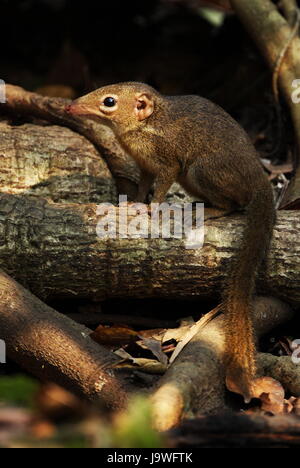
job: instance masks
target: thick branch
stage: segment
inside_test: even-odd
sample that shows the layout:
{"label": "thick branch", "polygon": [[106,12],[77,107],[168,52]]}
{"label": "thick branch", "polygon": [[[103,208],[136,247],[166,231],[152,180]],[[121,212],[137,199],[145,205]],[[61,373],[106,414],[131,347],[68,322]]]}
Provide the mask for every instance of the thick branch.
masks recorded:
{"label": "thick branch", "polygon": [[[184,239],[120,238],[126,230],[126,224],[122,222],[116,226],[115,238],[98,238],[100,217],[97,213],[97,206],[93,204],[54,204],[41,199],[34,199],[29,197],[3,194],[0,197],[0,266],[7,272],[42,299],[57,297],[83,297],[98,300],[102,300],[108,297],[155,297],[176,298],[215,297],[216,291],[220,290],[226,275],[228,260],[236,252],[244,223],[244,217],[240,215],[206,221],[205,241],[202,249],[187,249]],[[296,212],[280,212],[271,249],[269,265],[264,270],[263,281],[258,281],[259,290],[295,303],[300,304],[300,240],[300,221]],[[118,208],[105,220],[113,222],[117,220]],[[126,218],[126,211],[123,217],[129,224],[133,217]]]}
{"label": "thick branch", "polygon": [[113,367],[119,360],[113,354],[93,341],[90,337],[90,330],[57,312],[43,303],[4,273],[0,271],[0,293],[1,297],[0,310],[0,337],[6,344],[8,356],[41,380],[53,381],[66,387],[75,393],[95,401],[100,401],[110,407],[122,407],[126,400],[126,394],[114,374]]}

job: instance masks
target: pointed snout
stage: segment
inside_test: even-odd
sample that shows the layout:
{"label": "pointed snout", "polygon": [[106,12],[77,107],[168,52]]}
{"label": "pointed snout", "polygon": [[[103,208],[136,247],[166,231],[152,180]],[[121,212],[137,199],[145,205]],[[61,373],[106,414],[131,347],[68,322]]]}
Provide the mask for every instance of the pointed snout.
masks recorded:
{"label": "pointed snout", "polygon": [[73,101],[73,102],[65,107],[65,111],[70,114],[75,115],[85,115],[92,114],[92,113],[91,109],[88,109],[88,107],[76,101]]}

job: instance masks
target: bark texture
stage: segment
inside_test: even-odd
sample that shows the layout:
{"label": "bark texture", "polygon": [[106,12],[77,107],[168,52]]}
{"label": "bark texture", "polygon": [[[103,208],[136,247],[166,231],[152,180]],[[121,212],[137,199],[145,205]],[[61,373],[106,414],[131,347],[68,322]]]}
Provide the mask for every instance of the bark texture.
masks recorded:
{"label": "bark texture", "polygon": [[76,116],[71,116],[66,112],[65,107],[71,101],[60,98],[51,98],[42,96],[36,93],[29,92],[19,87],[11,85],[6,85],[6,103],[0,105],[0,113],[4,114],[7,113],[14,116],[26,116],[27,122],[29,116],[47,121],[57,125],[69,127],[85,137],[93,143],[99,152],[106,161],[109,169],[113,176],[117,185],[119,193],[126,194],[132,199],[135,195],[139,178],[139,171],[133,160],[125,153],[116,140],[112,131],[105,126],[87,119]]}
{"label": "bark texture", "polygon": [[91,202],[100,203],[106,201],[116,202],[116,190],[115,183],[106,163],[101,157],[95,147],[84,137],[64,127],[49,125],[45,126],[29,124],[17,126],[12,126],[0,121],[0,191],[15,194],[26,194],[49,198],[55,202],[71,202],[86,203]]}
{"label": "bark texture", "polygon": [[84,397],[97,402],[101,402],[107,406],[117,408],[124,407],[126,400],[126,393],[116,376],[113,367],[119,360],[115,355],[92,340],[89,335],[91,331],[85,327],[74,322],[43,303],[4,273],[0,271],[0,292],[1,296],[0,311],[0,323],[1,337],[6,343],[8,356],[25,368],[32,374],[45,381],[53,381]]}
{"label": "bark texture", "polygon": [[[192,250],[186,248],[185,239],[118,238],[125,232],[125,223],[116,226],[116,239],[98,237],[101,216],[97,214],[97,206],[93,204],[55,204],[45,200],[26,196],[2,194],[0,198],[0,267],[43,300],[65,297],[72,298],[81,297],[96,300],[117,297],[211,298],[219,291],[226,275],[228,260],[236,251],[244,220],[242,215],[226,217],[226,225],[223,218],[206,221],[205,228],[205,241],[202,248]],[[300,222],[296,212],[280,212],[278,218],[268,264],[264,269],[257,287],[262,292],[268,292],[295,304],[300,304],[300,244],[299,240]],[[112,213],[107,219],[114,222],[115,217]]]}

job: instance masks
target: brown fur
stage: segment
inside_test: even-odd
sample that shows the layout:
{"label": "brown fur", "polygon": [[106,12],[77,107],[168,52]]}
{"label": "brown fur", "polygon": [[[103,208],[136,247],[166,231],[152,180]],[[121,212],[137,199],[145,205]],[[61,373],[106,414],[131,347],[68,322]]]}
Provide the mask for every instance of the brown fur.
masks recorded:
{"label": "brown fur", "polygon": [[[228,387],[244,395],[245,400],[251,399],[251,383],[256,374],[255,355],[255,347],[252,328],[251,301],[254,290],[256,272],[267,252],[270,242],[275,219],[275,213],[272,190],[260,163],[255,150],[244,130],[222,109],[206,99],[196,96],[162,96],[156,90],[142,83],[129,82],[103,87],[75,101],[70,108],[70,112],[84,114],[94,118],[98,118],[111,127],[120,143],[139,165],[142,173],[138,196],[138,201],[144,201],[154,179],[156,183],[153,202],[162,202],[172,183],[176,180],[189,192],[215,207],[226,210],[246,208],[247,222],[238,253],[231,266],[224,296],[224,305],[226,316],[226,328],[225,332],[226,348],[227,382]],[[114,96],[118,102],[114,109],[106,109],[102,100],[107,96]]]}

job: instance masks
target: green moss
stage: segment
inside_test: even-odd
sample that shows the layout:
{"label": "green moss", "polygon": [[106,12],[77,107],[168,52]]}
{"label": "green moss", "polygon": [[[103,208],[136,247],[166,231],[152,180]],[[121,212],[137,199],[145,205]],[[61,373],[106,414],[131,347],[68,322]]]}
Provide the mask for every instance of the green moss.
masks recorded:
{"label": "green moss", "polygon": [[21,406],[32,407],[34,406],[34,401],[35,395],[39,385],[37,381],[26,376],[20,375],[14,375],[16,376],[2,377],[0,379],[0,404],[12,404]]}

